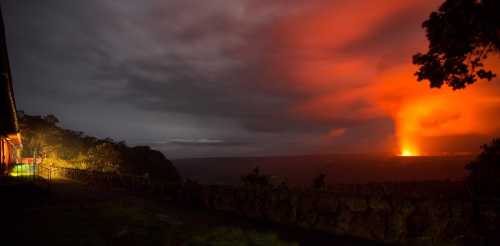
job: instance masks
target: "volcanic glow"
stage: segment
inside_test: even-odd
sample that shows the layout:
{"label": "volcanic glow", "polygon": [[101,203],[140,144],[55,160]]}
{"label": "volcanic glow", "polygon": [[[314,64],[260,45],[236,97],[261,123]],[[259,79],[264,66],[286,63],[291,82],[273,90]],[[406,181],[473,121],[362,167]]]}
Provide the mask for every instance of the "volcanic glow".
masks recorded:
{"label": "volcanic glow", "polygon": [[418,154],[411,149],[409,148],[403,148],[401,152],[401,156],[407,157],[412,156],[418,156]]}
{"label": "volcanic glow", "polygon": [[[464,90],[454,91],[448,88],[430,89],[427,81],[421,83],[417,82],[414,74],[417,68],[411,64],[411,56],[419,51],[424,51],[427,42],[420,24],[439,3],[439,1],[425,2],[417,1],[391,2],[380,1],[378,6],[371,11],[369,16],[350,14],[359,10],[355,7],[348,5],[342,7],[326,4],[319,10],[311,11],[310,15],[304,14],[284,23],[283,33],[284,47],[291,47],[290,52],[302,52],[294,55],[303,59],[277,60],[275,66],[284,66],[291,79],[290,88],[305,93],[304,99],[296,104],[292,112],[310,120],[322,122],[332,122],[332,126],[340,122],[348,122],[344,125],[332,127],[331,132],[338,128],[343,128],[342,137],[358,130],[352,125],[372,124],[379,119],[391,119],[393,130],[391,137],[372,140],[381,143],[355,147],[357,151],[366,151],[366,148],[391,148],[395,154],[403,156],[433,155],[455,153],[463,151],[477,151],[480,144],[500,132],[500,84],[498,79],[491,82],[480,81]],[[400,29],[390,30],[389,25],[396,25],[396,28],[415,30],[404,34],[406,38],[387,44],[387,32],[398,30],[398,38]],[[413,19],[405,19],[401,13],[409,9],[418,10],[419,15]],[[497,71],[500,67],[499,59],[496,57],[488,62],[487,67]],[[343,16],[348,25],[339,25],[336,17]],[[395,20],[406,20],[406,26],[397,27]],[[369,138],[365,133],[362,138]]]}
{"label": "volcanic glow", "polygon": [[[7,22],[12,38],[24,36],[23,30],[33,30],[23,42],[14,42],[15,67],[31,69],[18,74],[20,85],[15,87],[27,98],[21,105],[35,112],[47,112],[46,102],[53,103],[54,113],[68,118],[77,109],[87,116],[78,117],[69,122],[79,129],[139,142],[148,139],[166,153],[182,157],[215,156],[241,156],[311,153],[390,153],[397,156],[448,155],[480,151],[479,146],[500,135],[500,56],[493,54],[487,58],[497,60],[484,66],[499,75],[492,81],[479,81],[463,90],[453,91],[448,88],[430,89],[428,81],[419,83],[414,75],[418,68],[412,65],[412,55],[428,50],[428,42],[422,24],[432,11],[436,11],[445,0],[361,0],[339,1],[334,0],[210,1],[183,0],[153,1],[138,5],[134,0],[115,1],[90,0],[80,14],[64,14],[67,6],[61,3],[59,7],[26,12],[25,1],[5,1],[18,6],[20,14],[9,13]],[[32,90],[43,67],[43,78],[51,84]],[[31,45],[30,40],[39,40],[44,49]],[[66,96],[76,88],[80,88],[74,98]],[[89,94],[97,95],[91,104],[86,101]],[[75,72],[61,74],[61,66]],[[93,66],[82,69],[82,59]],[[32,12],[37,14],[36,18],[22,18]],[[102,18],[94,18],[93,6]],[[61,102],[68,102],[75,107],[63,107]],[[68,49],[75,53],[69,57],[64,54]],[[78,25],[78,33],[68,23]],[[93,116],[102,115],[96,123]]]}

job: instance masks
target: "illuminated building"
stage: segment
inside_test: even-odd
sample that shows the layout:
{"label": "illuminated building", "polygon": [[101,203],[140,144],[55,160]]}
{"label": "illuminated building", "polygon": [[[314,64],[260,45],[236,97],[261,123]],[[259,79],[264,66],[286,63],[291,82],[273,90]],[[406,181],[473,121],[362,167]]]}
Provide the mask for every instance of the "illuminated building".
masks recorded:
{"label": "illuminated building", "polygon": [[19,131],[19,127],[17,118],[16,107],[10,69],[4,28],[3,17],[0,11],[0,169],[4,172],[13,164],[16,162],[17,151],[21,146],[21,137]]}

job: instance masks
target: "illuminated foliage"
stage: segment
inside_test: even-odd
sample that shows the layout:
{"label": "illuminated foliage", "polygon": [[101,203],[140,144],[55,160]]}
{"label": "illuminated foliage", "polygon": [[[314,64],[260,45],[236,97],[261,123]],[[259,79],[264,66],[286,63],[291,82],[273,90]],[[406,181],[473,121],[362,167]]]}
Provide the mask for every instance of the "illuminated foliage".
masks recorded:
{"label": "illuminated foliage", "polygon": [[23,114],[20,120],[24,141],[24,147],[22,155],[25,157],[35,157],[45,164],[62,167],[94,170],[99,171],[117,171],[120,163],[120,154],[114,146],[111,139],[101,140],[83,135],[83,133],[60,128],[58,125],[59,121],[54,115],[48,115],[43,117],[39,116],[31,116]]}
{"label": "illuminated foliage", "polygon": [[420,67],[416,74],[419,81],[428,80],[431,87],[440,88],[444,83],[454,89],[462,89],[480,79],[491,80],[495,75],[493,71],[485,69],[483,63],[489,54],[500,52],[500,16],[498,12],[500,8],[500,0],[447,0],[441,6],[437,12],[433,12],[423,25],[426,30],[430,48],[426,54],[417,53],[413,58],[413,63]]}
{"label": "illuminated foliage", "polygon": [[29,116],[22,114],[20,125],[23,136],[23,148],[22,155],[26,157],[36,154],[38,158],[45,158],[48,156],[55,156],[57,151],[60,147],[61,140],[61,136],[57,130],[57,126],[55,124],[59,121],[53,116],[47,116],[49,120],[45,120],[45,117],[35,116]]}
{"label": "illuminated foliage", "polygon": [[31,116],[20,112],[20,124],[23,137],[24,147],[22,154],[23,157],[31,157],[36,156],[37,160],[41,160],[43,164],[61,167],[92,170],[96,171],[128,173],[141,175],[148,173],[152,179],[160,179],[174,181],[179,181],[180,177],[177,171],[170,161],[160,152],[152,149],[147,146],[141,146],[131,147],[127,146],[125,142],[116,142],[111,138],[101,139],[85,135],[81,132],[69,130],[58,126],[59,121],[54,115],[40,116]]}
{"label": "illuminated foliage", "polygon": [[118,172],[121,162],[121,155],[111,143],[101,143],[92,147],[88,152],[86,162],[89,163],[89,169],[94,170],[108,172]]}

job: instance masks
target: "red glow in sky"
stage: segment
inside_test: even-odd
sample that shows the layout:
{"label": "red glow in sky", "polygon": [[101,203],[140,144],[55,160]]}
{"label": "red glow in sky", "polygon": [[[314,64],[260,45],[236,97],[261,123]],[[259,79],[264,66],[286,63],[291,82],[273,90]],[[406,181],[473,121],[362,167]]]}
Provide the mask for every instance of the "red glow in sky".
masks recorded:
{"label": "red glow in sky", "polygon": [[[500,88],[498,81],[490,82],[481,82],[465,90],[453,91],[447,88],[437,89],[430,89],[426,82],[418,83],[413,75],[417,68],[411,64],[411,56],[419,51],[424,51],[427,43],[424,32],[419,25],[430,13],[438,7],[442,1],[350,1],[341,3],[326,3],[310,8],[308,12],[288,18],[278,25],[277,31],[283,40],[283,45],[303,59],[281,61],[276,61],[276,66],[285,66],[291,78],[290,89],[305,92],[304,100],[296,104],[291,111],[303,117],[320,121],[363,121],[387,116],[393,121],[395,142],[392,147],[392,152],[404,155],[440,154],[461,151],[447,145],[446,141],[440,146],[429,142],[441,138],[467,140],[469,136],[492,135],[498,132],[500,119]],[[328,136],[337,137],[349,132],[349,128],[338,129],[333,126]],[[499,69],[498,57],[490,60],[490,67]],[[410,20],[405,18],[405,13],[421,13]],[[398,29],[401,33],[390,31],[391,26]]]}
{"label": "red glow in sky", "polygon": [[[97,136],[125,140],[130,144],[150,145],[172,158],[218,156],[247,156],[332,153],[388,152],[399,155],[428,155],[478,152],[481,145],[500,135],[500,79],[479,82],[462,91],[452,91],[448,88],[430,89],[427,82],[418,83],[414,74],[417,68],[411,64],[414,53],[426,51],[427,42],[422,24],[445,0],[352,0],[348,1],[328,0],[168,0],[125,0],[115,1],[88,0],[76,1],[4,1],[3,8],[18,108],[32,114],[54,114],[60,118],[65,127]],[[487,67],[500,72],[500,58],[491,56]]]}

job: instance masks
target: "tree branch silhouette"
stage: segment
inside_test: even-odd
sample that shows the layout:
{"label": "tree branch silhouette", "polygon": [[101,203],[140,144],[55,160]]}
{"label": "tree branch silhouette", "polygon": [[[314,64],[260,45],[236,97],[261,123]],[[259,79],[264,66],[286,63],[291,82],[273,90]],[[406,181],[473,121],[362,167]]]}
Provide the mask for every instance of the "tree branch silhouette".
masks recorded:
{"label": "tree branch silhouette", "polygon": [[413,64],[418,65],[418,70],[415,74],[419,81],[428,80],[431,88],[441,88],[444,84],[455,90],[464,88],[468,85],[472,84],[479,80],[492,80],[496,75],[493,71],[485,68],[484,63],[489,54],[500,54],[500,13],[500,1],[496,0],[446,0],[437,11],[431,13],[430,17],[422,25],[425,30],[429,45],[427,53],[418,53],[413,56]]}

